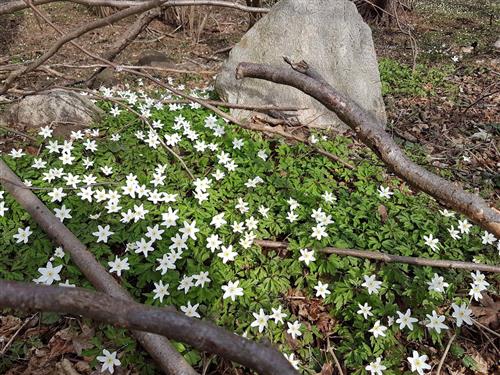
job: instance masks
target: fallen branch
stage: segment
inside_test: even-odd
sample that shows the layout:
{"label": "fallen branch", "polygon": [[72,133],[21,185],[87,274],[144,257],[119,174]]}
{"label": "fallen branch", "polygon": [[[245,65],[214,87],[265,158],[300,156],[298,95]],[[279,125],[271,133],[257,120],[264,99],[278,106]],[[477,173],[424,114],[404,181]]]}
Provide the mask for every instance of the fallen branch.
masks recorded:
{"label": "fallen branch", "polygon": [[298,375],[298,373],[283,355],[276,349],[269,345],[259,344],[216,326],[209,322],[189,317],[170,308],[160,308],[143,305],[123,298],[112,297],[103,293],[89,291],[84,289],[41,285],[0,280],[0,307],[7,307],[23,310],[47,311],[80,315],[105,323],[134,330],[139,330],[164,335],[171,339],[189,344],[199,350],[217,354],[225,358],[243,365],[265,375]]}
{"label": "fallen branch", "polygon": [[[270,8],[257,8],[245,6],[234,1],[224,0],[170,0],[163,6],[173,6],[177,7],[182,6],[212,6],[232,8],[241,11],[253,13],[268,13]],[[36,6],[56,2],[67,2],[90,6],[99,7],[105,6],[119,9],[123,9],[140,5],[147,2],[145,1],[115,0],[33,0],[32,4]],[[25,9],[28,7],[24,0],[15,0],[13,1],[8,1],[4,4],[0,6],[0,15],[12,13]]]}
{"label": "fallen branch", "polygon": [[[0,89],[0,95],[5,93],[19,76],[24,75],[39,67],[57,53],[61,47],[79,37],[91,31],[114,23],[120,20],[139,13],[145,12],[151,9],[159,6],[167,0],[151,0],[123,10],[109,16],[84,25],[63,36],[56,41],[49,50],[48,50],[41,56],[30,64],[18,70],[11,72]],[[30,6],[34,7],[33,3],[26,6]],[[115,64],[110,64],[115,68]]]}
{"label": "fallen branch", "polygon": [[292,64],[292,69],[286,69],[263,64],[241,63],[237,66],[236,75],[237,79],[250,78],[257,78],[294,87],[311,96],[320,102],[333,112],[356,133],[357,137],[373,151],[394,173],[413,186],[427,193],[442,203],[462,213],[489,232],[500,238],[500,213],[491,207],[479,196],[468,192],[446,180],[428,171],[407,158],[399,147],[372,114],[368,113],[351,100],[345,97],[322,79],[318,79],[319,74],[303,61],[298,64]]}
{"label": "fallen branch", "polygon": [[[17,185],[25,186],[15,173],[0,158],[0,181],[4,187],[31,216],[55,243],[63,247],[64,251],[69,253],[73,262],[96,289],[106,293],[113,297],[129,301],[126,303],[133,303],[133,299],[106,270],[68,228],[62,224],[46,206],[28,189],[20,189]],[[175,375],[193,375],[197,374],[185,360],[182,356],[164,337],[139,331],[133,331],[134,335],[165,373]]]}
{"label": "fallen branch", "polygon": [[[443,268],[471,270],[477,270],[485,272],[500,273],[500,266],[489,265],[470,262],[447,260],[443,260],[415,257],[392,255],[380,252],[352,249],[344,249],[329,247],[318,250],[318,251],[323,253],[344,256],[349,256],[368,259],[385,262],[386,263],[402,263],[420,266],[425,266]],[[279,249],[288,248],[288,243],[284,242],[268,240],[255,240],[254,243],[264,248]]]}
{"label": "fallen branch", "polygon": [[[103,56],[104,59],[112,62],[131,42],[135,40],[140,33],[156,18],[161,14],[161,10],[158,8],[156,8],[142,14],[136,21],[122,36],[114,45],[109,48]],[[107,67],[99,67],[89,78],[86,83],[88,87],[92,87],[96,79],[97,75],[104,71]]]}

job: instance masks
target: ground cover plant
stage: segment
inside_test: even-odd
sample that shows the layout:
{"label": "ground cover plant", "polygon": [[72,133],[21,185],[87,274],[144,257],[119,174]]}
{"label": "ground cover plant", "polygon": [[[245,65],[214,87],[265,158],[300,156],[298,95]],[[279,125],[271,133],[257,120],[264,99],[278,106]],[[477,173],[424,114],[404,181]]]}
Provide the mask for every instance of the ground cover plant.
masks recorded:
{"label": "ground cover plant", "polygon": [[[474,272],[380,263],[355,258],[324,254],[320,250],[327,246],[384,251],[392,254],[499,264],[500,243],[494,237],[388,174],[375,156],[354,146],[349,138],[316,133],[310,139],[334,155],[357,162],[354,171],[317,154],[303,144],[292,144],[238,128],[197,105],[164,104],[173,97],[165,93],[101,88],[98,103],[109,115],[91,130],[72,133],[72,141],[54,139],[50,128],[40,129],[41,153],[13,149],[4,160],[89,249],[138,301],[157,306],[173,305],[189,316],[212,321],[247,338],[271,340],[304,374],[316,374],[335,349],[352,374],[394,374],[426,371],[439,362],[439,355],[451,336],[473,323],[471,302],[498,292],[496,279]],[[0,278],[70,286],[91,287],[61,248],[56,248],[9,194],[2,194],[1,211]],[[124,330],[107,326],[93,338],[94,346],[82,353],[95,359],[91,364],[112,371],[115,366],[133,365],[142,374],[155,373],[155,369]],[[200,366],[202,355],[181,344],[176,345],[192,365]],[[287,241],[288,249],[271,249],[259,246],[257,240]],[[475,364],[456,343],[451,353],[471,368]],[[202,97],[210,95],[210,89],[199,89],[191,93]]]}

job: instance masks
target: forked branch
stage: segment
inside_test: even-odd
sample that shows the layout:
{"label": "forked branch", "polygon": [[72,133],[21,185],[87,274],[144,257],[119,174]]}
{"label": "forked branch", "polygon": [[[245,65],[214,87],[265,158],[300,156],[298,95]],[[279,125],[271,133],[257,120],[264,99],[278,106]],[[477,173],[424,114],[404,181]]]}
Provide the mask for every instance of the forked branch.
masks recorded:
{"label": "forked branch", "polygon": [[237,79],[254,78],[265,80],[294,87],[311,96],[335,113],[341,120],[353,130],[358,138],[366,145],[397,175],[414,187],[427,193],[443,204],[467,216],[473,221],[500,239],[500,212],[489,206],[487,202],[477,195],[467,192],[459,186],[444,179],[416,164],[408,158],[372,114],[367,112],[354,102],[341,94],[322,78],[305,61],[298,64],[291,64],[292,68],[279,67],[262,64],[256,64],[243,62],[237,67],[236,74]]}
{"label": "forked branch", "polygon": [[189,317],[172,309],[152,307],[122,299],[112,297],[106,294],[77,288],[50,286],[0,280],[0,308],[8,307],[23,310],[30,310],[47,311],[80,315],[105,323],[130,329],[144,331],[162,335],[175,340],[186,343],[199,350],[217,354],[227,359],[243,365],[265,375],[298,375],[298,373],[283,355],[275,348],[269,345],[259,344],[216,326],[209,322]]}

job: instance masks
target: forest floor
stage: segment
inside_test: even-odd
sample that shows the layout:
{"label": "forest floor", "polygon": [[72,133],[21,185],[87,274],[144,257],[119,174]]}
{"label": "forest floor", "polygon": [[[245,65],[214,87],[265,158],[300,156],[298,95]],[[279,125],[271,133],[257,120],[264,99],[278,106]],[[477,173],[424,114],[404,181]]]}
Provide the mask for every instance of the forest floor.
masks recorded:
{"label": "forest floor", "polygon": [[[396,25],[373,25],[374,42],[381,65],[382,78],[387,80],[387,88],[384,96],[388,118],[388,129],[407,151],[420,163],[452,179],[475,189],[500,208],[500,50],[493,47],[500,34],[499,8],[490,1],[443,0],[439,1],[417,1],[416,9],[403,21],[412,25],[412,35],[418,46],[416,73],[411,75],[414,50],[411,46],[410,37]],[[87,359],[70,364],[61,359],[65,353],[76,352],[90,346],[94,331],[84,322],[45,313],[42,317],[36,315],[2,316],[0,328],[0,352],[9,344],[9,355],[18,355],[16,364],[6,374],[91,374]],[[212,10],[212,14],[197,41],[187,33],[158,21],[154,22],[118,59],[121,63],[135,65],[144,50],[165,52],[181,69],[193,70],[193,74],[172,75],[188,84],[200,86],[210,83],[227,54],[221,51],[237,43],[247,26],[247,19],[242,14],[229,10]],[[6,16],[0,20],[0,65],[14,64],[33,59],[53,43],[57,34],[45,26],[41,30],[39,21],[28,10],[24,15]],[[61,74],[55,77],[44,72],[28,77],[32,86],[41,86],[56,81],[62,83],[89,76],[90,69],[72,69],[57,64],[85,65],[91,62],[72,47],[65,47],[51,62],[53,69]],[[42,7],[52,20],[66,30],[96,18],[90,10],[80,5],[54,3]],[[79,42],[96,53],[103,53],[131,23],[123,22],[85,35]],[[493,345],[480,336],[475,342],[464,343],[477,365],[475,373],[484,374],[491,364]],[[25,145],[23,138],[7,133],[0,133],[0,150],[6,150]],[[133,370],[117,368],[117,374],[133,374]],[[474,373],[457,367],[457,374]],[[428,73],[432,68],[435,74]]]}

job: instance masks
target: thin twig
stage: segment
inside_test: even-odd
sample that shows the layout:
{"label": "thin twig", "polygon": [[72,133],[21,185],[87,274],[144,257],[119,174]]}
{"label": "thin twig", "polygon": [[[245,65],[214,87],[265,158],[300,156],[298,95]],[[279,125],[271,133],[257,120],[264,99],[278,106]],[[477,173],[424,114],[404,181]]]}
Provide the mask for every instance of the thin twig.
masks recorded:
{"label": "thin twig", "polygon": [[2,125],[0,125],[0,129],[25,138],[37,143],[38,141],[37,139],[27,134],[10,128]]}
{"label": "thin twig", "polygon": [[[415,257],[392,255],[380,252],[364,250],[348,249],[343,249],[330,247],[326,247],[317,251],[328,254],[333,254],[341,256],[350,256],[360,258],[370,259],[380,261],[387,263],[402,263],[414,265],[444,268],[472,270],[477,270],[485,272],[500,273],[500,266],[489,265],[470,262],[447,260],[443,260]],[[289,243],[285,242],[275,241],[269,240],[255,240],[254,243],[262,247],[277,248],[287,248]]]}
{"label": "thin twig", "polygon": [[38,313],[35,313],[22,324],[21,327],[19,327],[6,344],[2,349],[0,352],[0,357],[2,357],[6,352],[15,339],[21,331],[28,323],[32,321],[34,317],[38,315]]}
{"label": "thin twig", "polygon": [[330,344],[330,340],[328,336],[327,338],[327,349],[328,353],[330,353],[333,359],[338,370],[340,375],[344,375],[344,373],[341,365],[333,349]]}
{"label": "thin twig", "polygon": [[450,339],[444,351],[438,366],[437,368],[436,375],[440,375],[441,371],[441,369],[445,361],[447,355],[451,347],[451,346],[457,335],[455,332],[452,337]]}
{"label": "thin twig", "polygon": [[500,338],[500,333],[496,332],[492,330],[488,327],[480,323],[476,320],[473,320],[473,323],[478,326],[492,334]]}

